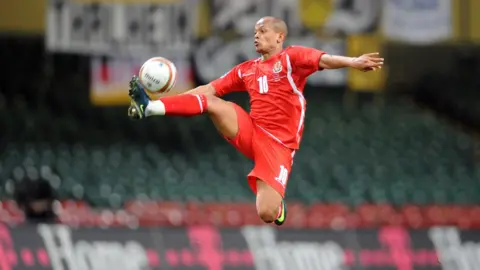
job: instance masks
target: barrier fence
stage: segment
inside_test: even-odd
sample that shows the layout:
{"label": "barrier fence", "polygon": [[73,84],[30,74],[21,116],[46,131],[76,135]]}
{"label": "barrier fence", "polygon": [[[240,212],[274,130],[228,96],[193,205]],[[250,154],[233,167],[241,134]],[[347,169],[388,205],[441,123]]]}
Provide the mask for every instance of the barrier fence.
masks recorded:
{"label": "barrier fence", "polygon": [[256,226],[227,229],[200,226],[186,227],[128,229],[124,228],[74,228],[63,225],[45,225],[1,226],[0,270],[27,269],[82,270],[93,269],[178,269],[235,270],[266,269],[337,270],[357,269],[366,270],[441,270],[467,270],[480,269],[480,259],[479,253],[480,232],[469,230],[461,230],[454,227],[434,227],[427,230],[409,230],[399,227],[386,227],[375,230],[311,230],[279,229],[268,226]]}

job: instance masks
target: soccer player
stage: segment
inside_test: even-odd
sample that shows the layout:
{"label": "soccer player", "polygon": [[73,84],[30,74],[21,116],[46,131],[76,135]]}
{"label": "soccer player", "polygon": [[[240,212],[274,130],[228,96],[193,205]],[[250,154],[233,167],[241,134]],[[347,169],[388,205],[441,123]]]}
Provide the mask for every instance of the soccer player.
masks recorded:
{"label": "soccer player", "polygon": [[[328,54],[320,50],[298,46],[282,47],[289,31],[284,21],[273,17],[265,17],[256,22],[253,43],[261,58],[247,61],[236,66],[223,76],[207,84],[178,95],[150,100],[135,75],[130,83],[131,105],[129,109],[129,117],[136,119],[157,115],[191,116],[208,113],[216,128],[224,138],[243,154],[254,162],[254,167],[247,177],[249,185],[256,195],[256,206],[259,217],[265,222],[281,225],[285,222],[287,213],[284,196],[289,174],[293,163],[294,155],[299,146],[303,131],[306,103],[302,93],[308,76],[317,71],[349,67],[364,71],[380,69],[384,61],[376,52],[353,58]],[[250,97],[250,114],[236,104],[223,100],[219,97],[234,91],[247,91]]]}

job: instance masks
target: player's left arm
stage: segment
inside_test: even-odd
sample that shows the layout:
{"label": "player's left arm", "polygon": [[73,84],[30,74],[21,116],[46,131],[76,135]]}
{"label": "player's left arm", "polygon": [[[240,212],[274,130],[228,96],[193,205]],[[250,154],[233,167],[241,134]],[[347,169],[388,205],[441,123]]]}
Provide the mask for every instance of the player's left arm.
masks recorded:
{"label": "player's left arm", "polygon": [[318,64],[320,69],[337,69],[349,67],[357,69],[365,72],[374,70],[381,69],[383,65],[384,59],[379,56],[379,53],[369,53],[356,57],[349,57],[336,55],[324,54],[321,56]]}
{"label": "player's left arm", "polygon": [[311,47],[295,46],[291,46],[288,50],[288,54],[291,58],[294,66],[301,68],[308,74],[312,74],[316,71],[326,69],[336,69],[350,67],[363,71],[367,71],[379,69],[383,66],[384,59],[379,56],[379,53],[371,53],[356,57],[350,57],[335,55],[330,55],[323,51]]}

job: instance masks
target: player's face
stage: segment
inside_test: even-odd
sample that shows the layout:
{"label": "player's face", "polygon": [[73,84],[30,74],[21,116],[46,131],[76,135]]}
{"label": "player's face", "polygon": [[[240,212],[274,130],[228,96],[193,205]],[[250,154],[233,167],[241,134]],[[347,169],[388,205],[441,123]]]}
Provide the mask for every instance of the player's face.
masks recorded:
{"label": "player's face", "polygon": [[261,22],[256,23],[255,29],[254,42],[255,48],[258,53],[265,53],[270,51],[276,48],[278,44],[280,39],[280,35],[273,28],[270,24]]}

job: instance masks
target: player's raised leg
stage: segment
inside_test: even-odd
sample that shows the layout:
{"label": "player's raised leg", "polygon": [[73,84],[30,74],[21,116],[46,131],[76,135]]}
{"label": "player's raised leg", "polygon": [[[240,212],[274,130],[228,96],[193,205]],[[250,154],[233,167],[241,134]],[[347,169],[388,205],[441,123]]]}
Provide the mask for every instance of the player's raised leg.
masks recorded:
{"label": "player's raised leg", "polygon": [[183,94],[160,98],[157,100],[151,100],[135,75],[131,81],[129,94],[131,98],[131,105],[129,109],[129,116],[135,119],[139,119],[150,116],[159,115],[193,116],[208,113],[218,131],[227,138],[234,138],[238,132],[238,124],[236,112],[233,103],[225,101],[215,95],[215,89],[210,85],[204,85]]}
{"label": "player's raised leg", "polygon": [[135,119],[139,119],[150,116],[157,115],[171,115],[190,116],[199,115],[204,113],[208,113],[218,131],[224,136],[228,138],[234,138],[238,132],[238,124],[236,112],[233,103],[225,101],[215,95],[215,89],[209,85],[202,86],[183,94],[160,98],[157,100],[151,100],[139,82],[137,77],[134,76],[131,81],[129,94],[131,98],[131,105],[129,109],[129,116]]}

